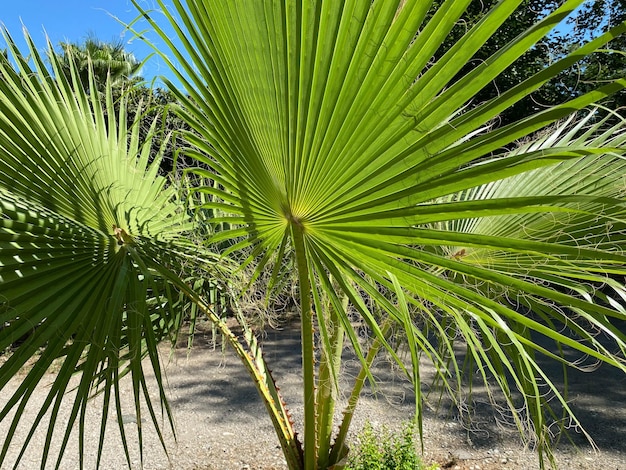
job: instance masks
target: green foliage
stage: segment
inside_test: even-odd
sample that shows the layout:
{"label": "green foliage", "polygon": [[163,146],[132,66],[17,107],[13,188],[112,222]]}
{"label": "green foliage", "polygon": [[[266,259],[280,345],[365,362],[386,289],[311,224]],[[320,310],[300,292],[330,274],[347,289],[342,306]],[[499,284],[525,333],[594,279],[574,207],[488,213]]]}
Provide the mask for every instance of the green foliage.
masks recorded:
{"label": "green foliage", "polygon": [[[151,142],[150,163],[157,158],[160,162],[160,174],[165,175],[175,169],[180,170],[190,164],[178,153],[183,145],[178,133],[186,127],[185,123],[172,112],[171,108],[177,106],[177,98],[170,92],[162,88],[152,88],[137,75],[144,63],[126,50],[123,41],[103,41],[90,34],[82,43],[63,42],[59,46],[61,52],[49,51],[49,60],[56,60],[59,64],[58,70],[69,83],[73,83],[71,72],[77,73],[80,86],[89,93],[93,87],[103,104],[106,99],[105,90],[109,82],[112,89],[113,111],[118,114],[120,105],[125,106],[128,117],[128,126],[139,120],[139,134],[141,141]],[[105,115],[109,112],[105,106]],[[94,84],[89,83],[93,78]]]}
{"label": "green foliage", "polygon": [[[535,74],[586,42],[597,37],[626,20],[626,2],[622,0],[599,0],[584,2],[564,23],[560,28],[538,42],[491,83],[477,94],[470,106],[474,106],[496,96]],[[600,84],[624,76],[626,61],[624,57],[626,42],[623,36],[617,36],[602,50],[585,57],[573,67],[559,74],[547,84],[500,114],[497,121],[500,126],[535,113],[549,106],[557,105],[591,90]],[[559,2],[554,0],[524,0],[498,31],[480,48],[461,74],[485,61],[498,50],[541,19],[550,11],[557,7]],[[456,26],[452,30],[435,55],[440,58],[469,28],[477,23],[497,2],[493,0],[472,0]],[[607,98],[604,104],[615,109],[626,105],[626,95],[621,92]],[[434,9],[444,2],[437,0],[432,3]]]}
{"label": "green foliage", "polygon": [[[587,57],[564,77],[563,80],[575,94],[581,94],[595,87],[599,84],[606,83],[618,77],[623,77],[626,72],[626,38],[619,36],[613,39],[603,50]],[[570,48],[596,37],[626,20],[626,2],[622,0],[598,0],[586,2],[569,21],[571,32],[560,39],[566,46]],[[626,93],[620,92],[606,99],[603,103],[613,109],[617,109],[626,106]]]}
{"label": "green foliage", "polygon": [[[422,1],[280,2],[243,1],[232,3],[173,0],[173,8],[160,7],[178,34],[179,47],[169,43],[179,66],[173,68],[186,90],[174,90],[181,104],[181,116],[194,132],[186,135],[194,149],[188,153],[213,170],[215,184],[199,189],[210,197],[204,207],[223,213],[217,220],[234,228],[213,235],[211,242],[231,244],[225,251],[261,273],[288,255],[297,269],[303,349],[304,442],[282,441],[290,469],[325,467],[341,460],[345,452],[343,443],[358,393],[377,349],[389,351],[415,387],[418,428],[422,408],[420,360],[426,357],[434,363],[447,390],[462,388],[462,372],[454,367],[455,342],[462,341],[483,374],[482,379],[502,389],[520,432],[535,443],[541,457],[549,453],[550,402],[543,390],[545,383],[565,410],[568,405],[534,359],[538,353],[560,358],[533,341],[533,335],[545,335],[556,343],[625,369],[619,357],[611,354],[591,332],[590,325],[600,323],[623,348],[625,338],[611,321],[624,316],[595,301],[595,293],[584,289],[574,296],[563,294],[563,287],[610,282],[605,273],[623,272],[623,252],[610,250],[608,243],[623,244],[621,182],[607,177],[598,185],[586,185],[584,180],[603,167],[620,176],[624,164],[613,155],[624,153],[622,122],[608,130],[594,123],[577,130],[562,129],[565,138],[511,150],[519,139],[529,136],[624,87],[623,78],[564,104],[540,110],[493,130],[493,120],[540,89],[553,78],[624,31],[622,25],[548,66],[538,62],[523,81],[510,79],[506,89],[475,101],[582,2],[566,1],[550,14],[538,13],[507,42],[491,46],[499,30],[511,26],[525,1],[493,2],[467,30],[457,28],[472,1],[443,1],[435,11]],[[337,331],[341,331],[363,365],[336,441],[330,445],[328,389],[319,382],[338,383]],[[408,368],[397,356],[387,336],[389,323],[403,333],[412,355]],[[362,345],[352,323],[355,314],[368,326],[374,341]],[[491,192],[498,181],[513,182],[532,171],[533,184],[510,184],[510,191]],[[567,177],[553,185],[551,175],[572,160],[585,170],[568,169]],[[613,221],[605,243],[586,236],[609,220]],[[149,12],[142,12],[166,43],[170,40]],[[560,333],[559,325],[576,323],[574,338]],[[525,400],[522,408],[511,399],[516,388]],[[476,64],[473,59],[485,47],[487,58]],[[535,310],[539,317],[521,314],[518,309]],[[613,282],[614,295],[621,296],[624,290]]]}
{"label": "green foliage", "polygon": [[[132,80],[141,81],[140,77],[134,77],[142,67],[143,63],[135,58],[132,53],[126,52],[124,44],[121,40],[105,42],[90,34],[82,43],[64,42],[60,44],[60,53],[50,51],[49,56],[57,56],[60,71],[71,84],[72,80],[71,75],[73,70],[77,71],[80,83],[86,91],[104,92],[108,81],[115,86],[126,84]],[[93,86],[92,79],[94,80],[96,86]]]}
{"label": "green foliage", "polygon": [[[533,76],[554,61],[558,57],[555,53],[565,39],[546,36],[510,65],[497,77],[475,95],[470,107],[478,105],[499,95],[506,90]],[[514,12],[493,35],[489,40],[485,42],[459,73],[458,78],[475,68],[542,19],[560,3],[554,0],[523,0]],[[566,89],[560,86],[558,81],[551,81],[550,83],[501,112],[497,119],[498,125],[503,125],[533,114],[548,106],[561,103],[571,98],[572,94]],[[472,0],[464,13],[435,54],[436,59],[441,58],[469,29],[477,24],[497,4],[497,0]],[[439,0],[435,0],[430,10],[434,11],[445,2]]]}
{"label": "green foliage", "polygon": [[375,432],[371,424],[367,422],[362,431],[358,434],[356,446],[352,447],[346,470],[420,470],[429,468],[433,469],[437,466],[426,467],[422,462],[417,449],[415,424],[411,422],[403,423],[401,431],[393,432],[384,426],[380,432]]}
{"label": "green foliage", "polygon": [[[25,407],[48,370],[55,372],[53,383],[34,423],[24,423],[18,412],[5,436],[0,458],[3,462],[18,425],[30,428],[23,447],[29,444],[45,413],[49,411],[48,435],[64,433],[64,442],[55,464],[58,468],[72,428],[75,423],[83,436],[86,429],[85,402],[97,392],[103,395],[102,438],[109,423],[109,404],[117,403],[120,434],[129,463],[127,440],[120,417],[119,379],[127,374],[133,383],[133,398],[138,424],[144,418],[159,426],[153,402],[157,401],[170,424],[171,415],[161,382],[156,401],[148,394],[144,371],[151,368],[161,380],[157,344],[173,338],[182,325],[182,309],[173,307],[186,283],[176,275],[192,253],[199,277],[213,278],[215,258],[210,252],[192,244],[187,236],[193,229],[193,221],[178,190],[158,173],[161,154],[151,155],[151,141],[155,137],[154,124],[141,140],[139,136],[140,119],[129,119],[123,102],[115,110],[110,80],[104,84],[103,94],[88,94],[81,84],[77,68],[70,65],[69,78],[59,71],[65,64],[51,53],[50,72],[29,37],[29,61],[20,56],[8,33],[5,37],[15,66],[0,60],[0,146],[2,153],[0,170],[0,351],[21,341],[0,369],[0,389],[35,356],[37,364],[28,370],[18,390],[0,406],[0,419],[6,419],[12,410]],[[65,424],[59,424],[58,408],[73,389],[71,415]],[[78,385],[69,382],[76,373],[82,374]],[[90,89],[95,89],[95,76],[88,74]],[[43,468],[51,457],[46,451],[42,458]],[[138,428],[137,439],[140,444],[143,436]]]}
{"label": "green foliage", "polygon": [[[0,351],[35,326],[39,326],[0,368],[1,389],[41,347],[38,364],[0,411],[0,420],[17,410],[0,456],[1,464],[32,394],[54,360],[64,360],[40,415],[53,410],[47,438],[58,432],[57,413],[73,373],[81,374],[63,444],[77,421],[81,443],[85,429],[85,402],[97,390],[105,394],[101,435],[105,432],[109,403],[120,413],[119,379],[128,372],[133,382],[139,442],[142,408],[160,431],[144,378],[145,363],[155,370],[161,404],[168,410],[156,345],[179,332],[184,307],[213,320],[241,359],[265,403],[290,470],[326,468],[346,458],[345,440],[363,384],[376,381],[369,370],[378,351],[386,351],[415,388],[416,432],[420,435],[423,403],[421,362],[429,360],[449,394],[462,389],[464,376],[455,359],[460,342],[487,387],[499,388],[523,440],[535,445],[542,465],[550,455],[555,409],[564,412],[571,427],[579,426],[563,394],[545,373],[537,356],[543,355],[575,368],[583,355],[625,371],[626,335],[618,328],[626,314],[618,300],[626,297],[624,286],[612,279],[626,277],[625,209],[622,176],[626,168],[626,124],[618,114],[608,122],[586,108],[626,87],[622,76],[573,99],[494,128],[493,120],[626,31],[621,24],[501,92],[475,103],[476,99],[583,2],[568,0],[474,65],[474,57],[519,10],[522,0],[498,1],[438,55],[472,2],[468,0],[445,0],[435,11],[423,0],[269,1],[158,0],[181,45],[177,48],[150,12],[137,8],[169,47],[176,66],[159,50],[185,88],[172,90],[178,117],[184,124],[185,155],[198,163],[193,171],[202,183],[191,197],[180,190],[187,185],[159,174],[159,160],[151,157],[158,119],[142,134],[140,117],[130,118],[125,105],[115,106],[113,82],[107,81],[101,98],[93,66],[88,65],[88,86],[84,87],[79,65],[70,60],[69,75],[62,72],[63,60],[51,54],[51,73],[29,41],[31,65],[7,38],[16,69],[0,60],[0,325]],[[303,442],[298,441],[296,430],[251,329],[240,314],[242,334],[235,336],[210,309],[202,289],[223,270],[230,272],[232,259],[255,280],[269,271],[269,286],[277,286],[288,269],[297,281],[302,344]],[[336,436],[333,420],[344,343],[349,343],[361,364]],[[411,360],[400,358],[394,347],[401,336]],[[370,341],[362,342],[354,320],[368,326]],[[33,423],[24,450],[40,422]],[[598,330],[612,340],[608,347]]]}

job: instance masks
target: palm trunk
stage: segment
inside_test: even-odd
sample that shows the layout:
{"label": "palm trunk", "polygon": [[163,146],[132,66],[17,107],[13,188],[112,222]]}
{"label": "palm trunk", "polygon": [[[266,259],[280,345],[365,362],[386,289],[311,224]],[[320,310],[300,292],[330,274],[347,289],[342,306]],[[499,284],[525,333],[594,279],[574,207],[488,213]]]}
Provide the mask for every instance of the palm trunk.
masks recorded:
{"label": "palm trunk", "polygon": [[317,456],[315,388],[314,328],[313,323],[313,315],[311,299],[311,286],[309,278],[309,271],[306,256],[306,248],[304,242],[304,227],[298,219],[292,219],[291,224],[292,237],[294,245],[299,279],[301,316],[301,328],[304,400],[304,470],[317,470]]}

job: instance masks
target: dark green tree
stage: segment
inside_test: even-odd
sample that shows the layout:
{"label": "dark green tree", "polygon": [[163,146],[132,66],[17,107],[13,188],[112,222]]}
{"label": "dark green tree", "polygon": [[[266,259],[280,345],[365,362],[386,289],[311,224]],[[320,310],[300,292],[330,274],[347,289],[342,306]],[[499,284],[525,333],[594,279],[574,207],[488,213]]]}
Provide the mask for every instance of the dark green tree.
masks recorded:
{"label": "dark green tree", "polygon": [[[475,96],[468,108],[473,108],[499,95],[502,91],[507,90],[536,74],[558,58],[563,56],[569,45],[565,44],[565,38],[556,33],[544,38],[531,48]],[[479,50],[458,74],[452,82],[487,61],[515,38],[534,25],[561,2],[554,0],[524,0],[515,12]],[[563,81],[562,77],[558,76],[538,90],[502,112],[498,117],[498,125],[504,125],[537,112],[549,106],[564,102],[572,96],[571,85]],[[445,40],[435,55],[433,63],[445,55],[469,29],[477,25],[498,2],[494,0],[473,0],[457,24]],[[433,3],[432,12],[434,13],[443,0],[437,0]]]}
{"label": "dark green tree", "polygon": [[[174,93],[159,87],[152,88],[145,84],[136,84],[129,88],[118,87],[114,90],[115,100],[115,108],[118,109],[119,103],[124,103],[128,115],[133,118],[139,113],[141,117],[141,124],[139,132],[142,139],[155,132],[160,138],[151,140],[151,156],[160,155],[160,172],[163,176],[174,171],[178,174],[183,169],[192,165],[191,160],[179,152],[184,145],[180,135],[181,131],[189,131],[189,126],[175,113],[171,111],[178,106],[178,100]],[[125,95],[125,99],[121,100],[122,95]]]}
{"label": "dark green tree", "polygon": [[[574,90],[575,94],[582,94],[599,85],[626,75],[626,39],[620,36],[611,41],[605,49],[589,56],[575,68],[569,76],[570,87]],[[569,20],[570,36],[568,47],[573,48],[584,42],[597,37],[616,25],[626,21],[626,0],[597,0],[584,3],[575,16]],[[626,94],[620,92],[609,98],[603,103],[613,108],[626,107]]]}

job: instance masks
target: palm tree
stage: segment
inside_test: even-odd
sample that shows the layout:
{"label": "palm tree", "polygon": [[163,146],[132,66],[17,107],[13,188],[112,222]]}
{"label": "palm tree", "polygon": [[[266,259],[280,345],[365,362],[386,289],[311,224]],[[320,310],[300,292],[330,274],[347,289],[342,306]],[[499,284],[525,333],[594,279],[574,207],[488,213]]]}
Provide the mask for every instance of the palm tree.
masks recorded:
{"label": "palm tree", "polygon": [[[3,156],[0,162],[0,287],[0,352],[15,346],[18,340],[23,340],[0,368],[0,390],[33,355],[37,357],[35,366],[29,371],[17,392],[0,408],[0,419],[5,419],[12,408],[23,410],[49,366],[60,357],[64,361],[26,441],[26,447],[46,411],[50,411],[49,437],[58,426],[58,407],[68,392],[73,392],[74,404],[65,435],[64,448],[74,423],[78,422],[81,435],[86,431],[85,402],[93,393],[102,393],[105,405],[120,404],[118,380],[127,373],[132,377],[138,413],[141,396],[147,401],[147,414],[157,423],[157,417],[146,387],[142,358],[149,357],[149,365],[161,379],[156,344],[175,335],[183,319],[179,296],[188,286],[176,275],[190,256],[194,261],[194,271],[187,270],[186,281],[193,283],[196,273],[205,281],[212,281],[220,271],[214,255],[191,241],[193,207],[180,197],[179,188],[158,174],[161,155],[151,155],[152,140],[156,132],[156,121],[140,142],[141,115],[128,125],[124,101],[114,112],[111,79],[104,83],[105,97],[87,93],[80,83],[76,66],[70,66],[70,82],[60,70],[64,65],[58,57],[50,53],[50,72],[29,37],[30,59],[22,58],[10,36],[4,32],[15,67],[7,61],[0,61],[0,148]],[[21,422],[18,412],[5,439],[7,446]],[[75,372],[82,372],[82,379],[75,390],[68,381]],[[205,305],[196,302],[219,325],[223,323]],[[89,89],[96,87],[96,77],[89,68]],[[101,438],[106,430],[108,411],[103,413]],[[127,438],[120,423],[120,430],[125,450]],[[4,461],[8,447],[1,448],[0,461]],[[161,402],[169,416],[162,386]],[[46,453],[41,462],[44,468],[49,457]]]}
{"label": "palm tree", "polygon": [[[453,354],[452,337],[462,337],[472,358],[509,398],[513,388],[522,393],[526,414],[514,414],[521,429],[533,429],[540,455],[548,446],[546,401],[539,383],[545,380],[534,354],[555,355],[538,345],[539,335],[624,369],[624,364],[589,333],[597,327],[607,332],[622,349],[624,337],[612,322],[624,316],[600,303],[580,286],[608,283],[622,296],[623,290],[606,275],[623,273],[621,188],[615,176],[605,185],[587,185],[584,180],[605,167],[622,175],[622,162],[609,153],[622,153],[623,141],[590,137],[601,129],[595,124],[544,149],[530,146],[509,152],[511,144],[624,87],[624,79],[499,129],[490,129],[491,120],[578,60],[625,30],[623,24],[502,94],[468,111],[465,107],[472,98],[580,4],[571,0],[459,79],[458,74],[521,2],[501,1],[435,63],[429,63],[470,2],[450,0],[431,13],[428,2],[206,2],[174,0],[175,12],[162,8],[178,32],[179,48],[170,42],[172,55],[183,65],[178,75],[187,92],[178,91],[186,121],[203,139],[190,136],[198,160],[215,167],[220,188],[210,205],[233,215],[224,219],[239,229],[218,234],[214,241],[244,236],[228,253],[247,247],[253,254],[245,263],[257,263],[259,269],[291,252],[298,267],[302,324],[304,411],[304,460],[287,459],[293,468],[324,468],[341,460],[349,412],[332,446],[331,420],[342,338],[348,340],[363,364],[363,380],[367,374],[369,357],[352,328],[346,302],[367,323],[375,339],[374,350],[381,347],[394,354],[385,334],[390,323],[404,329],[413,364],[406,372],[417,390],[416,414],[419,422],[421,407],[419,361],[424,356],[436,363],[446,387],[463,375],[446,358]],[[511,185],[512,179],[531,171],[549,173],[570,168],[557,188]],[[611,226],[604,242],[584,235],[601,227]],[[555,323],[573,324],[571,337],[558,332]],[[534,173],[536,184],[553,182]],[[502,230],[505,223],[523,223],[514,229]],[[555,167],[568,159],[581,163]],[[467,233],[469,225],[485,230]],[[317,370],[314,350],[321,351]],[[510,397],[511,413],[519,408]],[[490,189],[501,180],[501,192]],[[532,223],[542,230],[524,230]]]}
{"label": "palm tree", "polygon": [[[42,411],[57,409],[72,373],[82,373],[70,424],[77,420],[84,431],[83,405],[97,384],[120,407],[116,391],[121,372],[131,372],[139,420],[139,395],[146,394],[140,358],[146,353],[161,385],[155,344],[180,328],[180,314],[172,308],[175,294],[180,292],[218,324],[247,367],[265,401],[290,468],[326,468],[342,462],[350,420],[374,356],[383,349],[396,359],[416,389],[416,421],[421,424],[420,360],[432,360],[444,387],[453,392],[464,376],[455,360],[454,341],[461,339],[485,382],[501,389],[521,431],[533,434],[542,464],[550,449],[547,386],[567,413],[568,405],[535,358],[543,354],[573,366],[565,352],[579,352],[624,370],[625,338],[617,326],[624,318],[623,309],[612,299],[626,294],[611,276],[625,276],[622,186],[624,138],[622,121],[609,127],[594,111],[582,115],[574,113],[626,86],[622,78],[567,103],[497,129],[489,127],[493,117],[626,29],[623,24],[492,100],[467,111],[465,106],[474,96],[582,2],[569,1],[456,82],[450,82],[521,2],[503,0],[433,65],[429,61],[470,1],[448,0],[431,16],[428,3],[419,0],[322,2],[312,1],[285,2],[172,0],[176,15],[159,2],[182,44],[178,49],[150,15],[135,4],[169,46],[182,67],[172,67],[186,90],[172,90],[181,102],[180,116],[190,126],[188,154],[216,171],[196,170],[216,183],[198,189],[209,196],[202,208],[181,205],[178,193],[147,166],[133,130],[127,134],[104,121],[97,100],[63,80],[56,84],[35,53],[35,74],[23,60],[12,80],[0,84],[0,148],[5,156],[1,165],[0,272],[2,290],[0,348],[40,324],[0,369],[0,389],[40,347],[44,348],[37,365],[0,412],[0,419],[17,410],[0,462],[33,390],[54,358],[65,360]],[[213,275],[220,266],[208,250],[191,246],[193,213],[203,214],[203,208],[218,214],[211,222],[223,225],[206,242],[230,242],[223,254],[261,271],[270,267],[275,285],[283,258],[289,257],[297,266],[303,356],[304,440],[301,444],[249,328],[240,339],[232,335],[179,273],[190,265],[195,279]],[[362,365],[334,442],[332,423],[344,340],[350,343]],[[407,366],[389,342],[391,331],[402,333],[412,358]],[[371,330],[373,340],[363,346],[352,326],[354,311]],[[611,336],[611,349],[594,335],[597,330]],[[559,122],[546,138],[535,133]],[[529,135],[532,143],[514,147],[516,142]],[[553,341],[556,349],[545,348],[539,338]]]}
{"label": "palm tree", "polygon": [[60,71],[71,82],[70,74],[73,67],[77,69],[82,86],[86,89],[90,89],[89,69],[92,68],[97,90],[102,91],[109,78],[114,85],[129,81],[134,78],[143,66],[143,62],[136,59],[132,53],[126,51],[124,43],[120,41],[105,42],[93,36],[88,36],[83,43],[64,42],[60,43],[61,52],[59,53],[61,66]]}

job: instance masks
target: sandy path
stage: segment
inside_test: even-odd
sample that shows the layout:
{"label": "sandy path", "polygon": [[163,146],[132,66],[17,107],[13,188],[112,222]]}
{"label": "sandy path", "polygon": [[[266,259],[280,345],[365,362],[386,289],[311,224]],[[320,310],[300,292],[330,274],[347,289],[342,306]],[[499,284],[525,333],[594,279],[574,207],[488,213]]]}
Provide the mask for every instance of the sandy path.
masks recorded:
{"label": "sandy path", "polygon": [[[175,415],[178,441],[166,432],[166,440],[170,454],[169,460],[163,451],[150,423],[144,419],[144,469],[201,470],[286,469],[270,420],[245,371],[232,352],[213,350],[207,337],[200,335],[192,352],[188,356],[185,349],[178,350],[166,367],[170,401]],[[559,468],[626,470],[626,377],[614,373],[606,367],[592,374],[573,374],[571,398],[575,409],[602,451],[594,454],[587,445],[577,451],[562,444],[557,453]],[[538,469],[535,454],[521,448],[515,433],[498,429],[488,407],[480,407],[480,430],[470,434],[448,413],[427,411],[424,424],[425,438],[425,460],[437,462],[452,469]],[[367,419],[377,426],[385,424],[393,427],[411,416],[414,408],[411,391],[406,382],[390,370],[388,362],[380,361],[375,374],[381,380],[380,391],[375,398],[368,389],[359,406],[352,430],[359,430]],[[296,423],[300,422],[299,330],[293,327],[271,334],[264,340],[266,355],[286,400],[291,406]],[[102,469],[113,470],[127,468],[116,422],[112,422],[107,432]],[[100,403],[96,400],[91,403],[85,451],[85,469],[94,469],[98,440]],[[45,433],[39,431],[17,469],[25,470],[40,468]],[[134,432],[134,410],[130,402],[124,412],[125,429],[129,435],[132,468],[140,468],[140,459]],[[79,468],[76,439],[72,439],[59,468],[70,470]],[[21,447],[12,444],[2,469],[11,469]],[[32,406],[18,431],[23,437],[39,408]],[[0,392],[0,406],[8,399],[17,385],[17,380]],[[54,440],[47,468],[54,468],[60,440]],[[41,404],[47,393],[46,386],[32,400]],[[132,387],[125,381],[122,395],[130,399]],[[0,437],[6,432],[8,421],[0,423]],[[168,351],[163,348],[165,362]],[[62,410],[67,414],[69,405]]]}

